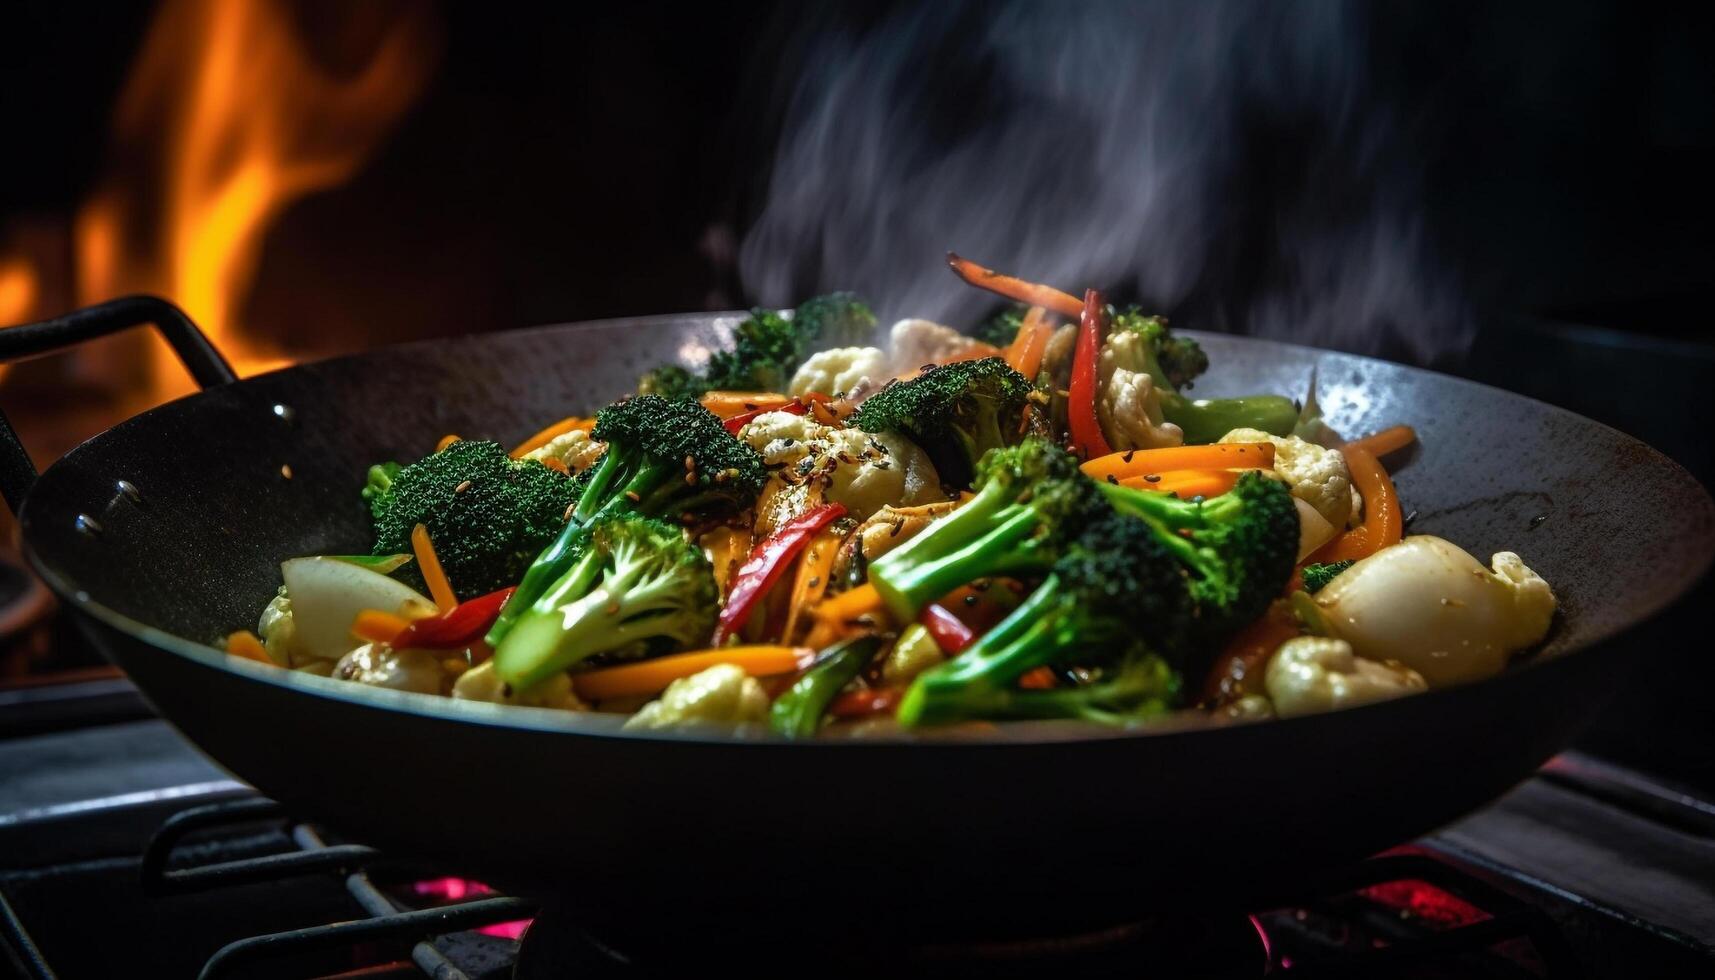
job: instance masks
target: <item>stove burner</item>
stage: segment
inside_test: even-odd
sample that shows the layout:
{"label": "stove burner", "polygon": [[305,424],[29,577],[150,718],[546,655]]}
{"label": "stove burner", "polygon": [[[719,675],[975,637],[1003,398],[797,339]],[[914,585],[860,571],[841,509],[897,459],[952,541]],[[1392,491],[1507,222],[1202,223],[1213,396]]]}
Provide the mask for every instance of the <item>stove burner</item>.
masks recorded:
{"label": "stove burner", "polygon": [[870,976],[947,978],[1126,977],[1250,978],[1265,975],[1270,965],[1266,936],[1246,916],[1162,918],[1070,934],[984,942],[891,944],[880,941],[847,943],[836,949],[794,946],[782,941],[758,941],[749,936],[726,944],[703,933],[690,942],[681,935],[624,940],[592,934],[572,911],[552,907],[540,913],[523,938],[513,976],[516,980],[569,977],[590,978],[676,977],[708,972],[713,963],[745,964],[746,972],[844,977]]}

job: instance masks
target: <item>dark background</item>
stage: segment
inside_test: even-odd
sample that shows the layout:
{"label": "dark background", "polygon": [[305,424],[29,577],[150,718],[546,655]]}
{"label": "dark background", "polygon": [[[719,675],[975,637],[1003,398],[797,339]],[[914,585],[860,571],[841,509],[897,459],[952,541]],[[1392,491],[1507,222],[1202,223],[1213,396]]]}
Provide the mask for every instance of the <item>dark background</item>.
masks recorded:
{"label": "dark background", "polygon": [[[440,3],[441,47],[430,85],[367,165],[345,185],[297,203],[272,227],[242,322],[302,356],[391,342],[601,316],[737,306],[749,300],[732,254],[761,205],[783,112],[812,35],[833,30],[860,32],[888,22],[889,5],[631,3],[593,10],[567,3],[538,8]],[[1424,173],[1424,201],[1446,260],[1457,267],[1480,328],[1470,349],[1438,353],[1431,365],[1549,400],[1636,434],[1677,458],[1709,485],[1715,474],[1709,431],[1715,384],[1715,207],[1715,6],[1656,7],[1620,3],[1392,3],[1373,8],[1364,52],[1375,93],[1396,106]],[[0,161],[0,251],[18,247],[16,229],[65,221],[115,161],[109,141],[112,108],[155,5],[64,1],[12,6],[0,18],[0,117],[7,129]],[[1696,611],[1683,608],[1634,637],[1642,665],[1587,744],[1681,777],[1715,784],[1707,691],[1715,682],[1707,630],[1690,631]],[[1270,187],[1294,165],[1291,127],[1257,132],[1259,186]],[[298,18],[311,39],[338,5],[304,3]],[[41,314],[60,311],[70,296],[48,294]],[[1267,208],[1241,216],[1266,234]],[[1243,271],[1226,277],[1227,289],[1246,289]],[[1708,586],[1689,605],[1708,608]]]}

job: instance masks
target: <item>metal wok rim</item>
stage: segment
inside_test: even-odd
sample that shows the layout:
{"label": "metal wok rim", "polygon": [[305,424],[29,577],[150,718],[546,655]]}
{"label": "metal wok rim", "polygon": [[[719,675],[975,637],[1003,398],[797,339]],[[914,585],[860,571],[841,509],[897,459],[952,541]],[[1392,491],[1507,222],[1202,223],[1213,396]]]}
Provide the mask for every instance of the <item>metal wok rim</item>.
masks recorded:
{"label": "metal wok rim", "polygon": [[[254,681],[287,687],[298,693],[389,711],[473,724],[601,738],[726,745],[845,747],[876,750],[892,746],[963,750],[1028,745],[1061,745],[1135,738],[1185,738],[1224,730],[1216,726],[1105,728],[1096,725],[1047,727],[1039,723],[1002,723],[1001,736],[894,732],[794,741],[762,733],[733,734],[718,730],[621,731],[624,716],[453,700],[448,697],[382,689],[232,657],[216,647],[148,625],[115,610],[63,579],[36,549],[29,533],[33,521],[32,493],[18,513],[24,558],[57,596],[71,608],[156,649],[214,669],[232,671]],[[657,324],[682,320],[715,323],[748,315],[742,311],[631,316],[540,325],[490,333],[421,340],[292,365],[175,399],[118,423],[73,448],[44,471],[44,476],[121,429],[149,425],[152,416],[172,407],[239,385],[320,364],[381,359],[403,351],[514,334],[562,332],[627,324]],[[1378,358],[1260,338],[1185,329],[1186,335],[1319,355],[1330,352],[1365,364],[1432,375],[1440,382],[1534,404],[1548,413],[1587,426],[1596,426],[1644,448],[1655,461],[1664,462],[1702,492],[1699,504],[1707,521],[1715,521],[1715,502],[1701,484],[1670,457],[1626,433],[1568,410],[1493,386]],[[1478,685],[1514,684],[1526,672],[1553,669],[1553,664],[1604,644],[1656,616],[1690,592],[1708,572],[1715,555],[1711,546],[1696,560],[1694,569],[1672,589],[1657,590],[1629,621],[1599,629],[1581,643],[1546,656],[1533,653]],[[1469,685],[1457,685],[1413,695],[1413,700],[1446,699]],[[1384,712],[1392,706],[1384,702],[1343,709],[1340,714]],[[1304,726],[1322,715],[1288,719],[1272,718],[1262,724]]]}

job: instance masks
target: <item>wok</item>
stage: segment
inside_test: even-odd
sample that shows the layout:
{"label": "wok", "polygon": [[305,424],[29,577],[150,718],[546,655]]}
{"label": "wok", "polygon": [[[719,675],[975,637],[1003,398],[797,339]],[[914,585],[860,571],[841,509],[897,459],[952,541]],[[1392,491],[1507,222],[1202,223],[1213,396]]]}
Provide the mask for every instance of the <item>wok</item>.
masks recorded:
{"label": "wok", "polygon": [[[988,739],[780,740],[619,733],[613,719],[468,703],[368,688],[228,658],[208,643],[256,620],[288,556],[366,551],[370,528],[356,494],[371,462],[420,456],[446,432],[517,440],[552,418],[590,410],[627,390],[639,371],[664,359],[698,361],[738,318],[716,314],[632,318],[405,345],[237,380],[184,316],[160,300],[135,298],[0,334],[0,356],[18,356],[150,320],[163,328],[207,390],[146,412],[77,447],[35,480],[19,512],[28,558],[102,650],[125,670],[162,715],[220,764],[299,814],[340,833],[526,894],[553,898],[596,920],[681,938],[688,927],[829,936],[882,926],[970,932],[1083,925],[1211,902],[1251,903],[1446,823],[1500,795],[1564,745],[1599,708],[1632,657],[1619,634],[1674,601],[1702,575],[1715,549],[1715,505],[1678,465],[1631,437],[1556,408],[1486,386],[1366,358],[1230,336],[1198,335],[1213,361],[1210,392],[1301,391],[1314,368],[1330,423],[1351,433],[1409,421],[1422,439],[1397,476],[1415,531],[1441,534],[1480,556],[1515,549],[1554,585],[1563,610],[1547,644],[1526,662],[1487,682],[1322,716],[1206,730],[1078,735],[1022,727]],[[12,451],[0,478],[15,506],[32,476],[7,426]]]}

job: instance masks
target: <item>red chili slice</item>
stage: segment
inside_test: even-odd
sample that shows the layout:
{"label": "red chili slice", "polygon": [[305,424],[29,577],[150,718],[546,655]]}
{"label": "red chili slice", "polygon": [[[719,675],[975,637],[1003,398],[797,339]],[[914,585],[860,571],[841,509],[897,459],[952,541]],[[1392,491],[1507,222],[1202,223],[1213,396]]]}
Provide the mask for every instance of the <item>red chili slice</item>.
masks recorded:
{"label": "red chili slice", "polygon": [[1098,380],[1097,363],[1100,351],[1105,307],[1099,290],[1089,289],[1086,293],[1076,343],[1068,393],[1068,425],[1073,451],[1087,460],[1112,453],[1102,431],[1096,409]]}
{"label": "red chili slice", "polygon": [[847,509],[842,504],[830,503],[812,509],[781,526],[773,535],[755,545],[745,561],[736,572],[712,641],[718,647],[744,626],[770,588],[815,534],[845,514]]}
{"label": "red chili slice", "polygon": [[476,641],[489,629],[517,588],[509,587],[459,604],[442,614],[414,621],[394,638],[392,646],[396,648],[462,648]]}

